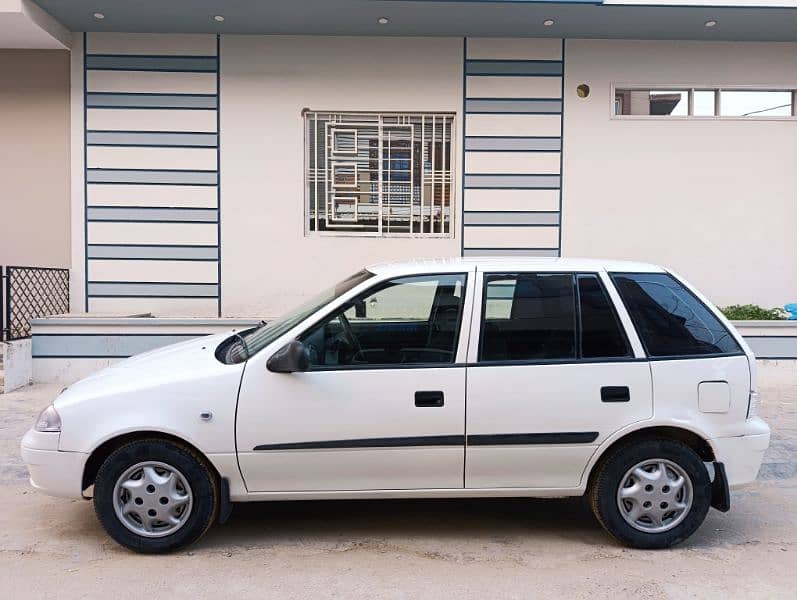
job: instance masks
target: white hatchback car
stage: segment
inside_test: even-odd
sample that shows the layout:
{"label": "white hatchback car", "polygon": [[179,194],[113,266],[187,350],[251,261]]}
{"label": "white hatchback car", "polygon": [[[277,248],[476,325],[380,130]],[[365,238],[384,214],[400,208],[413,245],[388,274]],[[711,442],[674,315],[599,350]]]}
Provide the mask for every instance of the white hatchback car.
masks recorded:
{"label": "white hatchback car", "polygon": [[597,519],[616,539],[639,548],[664,548],[684,540],[700,526],[710,507],[729,510],[729,487],[754,481],[769,441],[769,428],[756,414],[755,358],[739,334],[699,292],[665,269],[647,264],[587,260],[502,258],[435,260],[379,265],[356,273],[293,312],[258,328],[196,339],[131,358],[68,387],[43,413],[21,443],[34,486],[50,494],[77,498],[92,496],[98,518],[109,534],[122,545],[143,552],[166,552],[197,540],[214,522],[227,520],[232,502],[296,499],[463,497],[539,497],[587,495]]}

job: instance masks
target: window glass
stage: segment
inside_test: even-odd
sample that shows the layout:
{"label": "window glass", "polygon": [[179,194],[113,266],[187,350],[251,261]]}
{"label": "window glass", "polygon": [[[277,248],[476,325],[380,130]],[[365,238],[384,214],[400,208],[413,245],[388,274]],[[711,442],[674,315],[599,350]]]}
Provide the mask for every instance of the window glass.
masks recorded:
{"label": "window glass", "polygon": [[232,350],[231,362],[241,362],[259,351],[285,333],[318,311],[324,306],[373,276],[368,270],[361,270],[317,295],[295,309],[268,323],[240,334],[244,343]]}
{"label": "window glass", "polygon": [[382,235],[408,235],[451,236],[451,205],[454,194],[452,166],[454,131],[454,115],[450,113],[387,113],[357,112],[351,113],[306,111],[305,116],[306,195],[305,204],[306,231],[377,236]]}
{"label": "window glass", "polygon": [[317,367],[442,363],[450,363],[454,361],[464,298],[466,274],[450,274],[399,278],[379,285],[361,295],[309,330],[299,339],[309,347],[311,368]]}
{"label": "window glass", "polygon": [[644,274],[613,274],[612,278],[626,306],[648,355],[655,357],[715,354],[738,353],[741,349],[725,327],[708,308],[672,276],[664,273]]}
{"label": "window glass", "polygon": [[739,117],[788,117],[795,116],[794,101],[795,90],[744,89],[740,90],[712,88],[692,89],[616,88],[614,99],[614,114],[618,116],[638,115],[647,116]]}
{"label": "window glass", "polygon": [[693,116],[715,116],[715,90],[695,90],[693,94]]}
{"label": "window glass", "polygon": [[753,117],[780,116],[792,116],[792,91],[749,90],[745,91],[720,90],[720,116],[749,116]]}
{"label": "window glass", "polygon": [[612,304],[605,290],[596,275],[578,275],[578,281],[580,314],[581,318],[581,354],[583,358],[606,358],[630,356],[631,352],[628,342]]}
{"label": "window glass", "polygon": [[620,115],[687,116],[689,112],[689,90],[662,90],[640,89],[615,89],[615,114]]}
{"label": "window glass", "polygon": [[576,354],[575,306],[573,276],[569,274],[528,274],[486,275],[485,280],[485,307],[482,324],[480,360],[487,361],[574,359]]}

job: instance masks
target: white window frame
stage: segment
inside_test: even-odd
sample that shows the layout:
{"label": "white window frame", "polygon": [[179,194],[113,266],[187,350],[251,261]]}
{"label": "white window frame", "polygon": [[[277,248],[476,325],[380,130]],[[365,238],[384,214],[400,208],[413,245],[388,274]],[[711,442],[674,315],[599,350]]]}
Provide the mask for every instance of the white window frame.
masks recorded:
{"label": "white window frame", "polygon": [[[626,121],[642,120],[651,121],[699,121],[703,120],[720,121],[744,121],[748,122],[769,121],[792,121],[797,120],[797,86],[773,85],[730,85],[708,84],[650,84],[613,82],[610,87],[609,116],[611,120]],[[616,91],[621,89],[648,91],[688,91],[688,115],[616,115]],[[792,92],[792,116],[755,115],[741,116],[720,116],[720,95],[721,91],[751,91],[774,92]],[[715,115],[697,116],[693,114],[694,106],[693,98],[696,91],[713,91],[715,95]]]}
{"label": "white window frame", "polygon": [[[452,111],[401,111],[321,110],[308,108],[302,111],[302,141],[304,148],[304,164],[303,175],[304,197],[303,226],[305,237],[355,237],[443,239],[452,239],[456,237],[456,201],[458,196],[457,173],[459,166],[457,148],[459,148],[458,131],[456,126],[457,114]],[[384,118],[424,116],[429,119],[443,117],[447,118],[449,124],[443,127],[443,143],[448,142],[450,155],[448,159],[449,167],[442,183],[448,182],[447,195],[444,191],[442,195],[447,204],[443,209],[448,219],[446,232],[391,232],[383,230],[383,207],[380,202],[378,220],[378,231],[339,231],[331,230],[319,231],[310,229],[311,214],[310,210],[312,181],[310,175],[310,146],[308,138],[307,119],[314,114],[328,114],[352,116],[366,115]],[[356,141],[359,132],[346,125],[347,121],[342,121],[339,126],[328,122],[327,127],[335,127],[342,131],[354,131]],[[353,195],[358,187],[356,184],[347,189],[341,189],[339,196],[349,196],[349,190]],[[351,161],[356,154],[356,149],[353,153],[336,151],[336,153],[351,156],[345,166],[351,166]],[[380,147],[380,156],[378,160],[379,178],[380,183],[383,164]],[[324,211],[321,205],[317,204],[314,211],[316,216]],[[317,135],[313,145],[320,143],[320,136],[314,128],[313,135]],[[443,185],[435,177],[431,186]],[[396,128],[405,126],[400,124],[389,124],[388,127]],[[411,181],[414,161],[410,156]],[[433,173],[435,172],[434,155],[431,159]],[[345,224],[347,220],[336,219],[338,223]],[[327,173],[327,185],[331,174]],[[327,169],[329,160],[322,168]],[[409,213],[412,220],[412,206]],[[382,185],[378,185],[381,194]]]}

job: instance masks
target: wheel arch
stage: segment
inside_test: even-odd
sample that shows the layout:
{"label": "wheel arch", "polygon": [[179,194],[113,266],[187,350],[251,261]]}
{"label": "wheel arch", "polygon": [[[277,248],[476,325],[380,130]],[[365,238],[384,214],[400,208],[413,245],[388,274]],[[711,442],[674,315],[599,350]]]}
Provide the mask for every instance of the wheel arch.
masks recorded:
{"label": "wheel arch", "polygon": [[84,466],[81,484],[81,491],[84,492],[94,484],[98,471],[106,459],[117,449],[125,444],[144,439],[157,439],[172,442],[188,449],[202,459],[216,479],[217,483],[221,480],[219,471],[207,455],[194,445],[185,439],[173,434],[155,430],[138,430],[119,434],[105,440],[91,451]]}
{"label": "wheel arch", "polygon": [[586,469],[587,478],[586,489],[590,489],[593,483],[595,475],[599,472],[600,467],[616,448],[637,441],[659,438],[663,438],[681,442],[696,452],[703,462],[712,462],[716,460],[715,452],[707,437],[696,431],[681,426],[660,424],[647,426],[623,433],[607,441],[596,451]]}

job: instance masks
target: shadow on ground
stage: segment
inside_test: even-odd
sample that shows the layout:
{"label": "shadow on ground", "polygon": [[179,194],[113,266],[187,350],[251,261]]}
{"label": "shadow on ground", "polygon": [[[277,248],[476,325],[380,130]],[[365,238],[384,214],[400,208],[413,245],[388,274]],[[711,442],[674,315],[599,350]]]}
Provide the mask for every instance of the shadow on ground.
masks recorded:
{"label": "shadow on ground", "polygon": [[338,543],[343,539],[377,538],[381,540],[417,538],[442,540],[465,538],[472,542],[480,540],[491,543],[532,535],[540,539],[589,538],[606,542],[606,537],[582,498],[539,500],[541,499],[515,499],[429,500],[343,500],[241,503],[235,504],[231,518],[225,525],[215,525],[199,545],[206,548],[233,546],[268,546],[288,541],[306,540],[315,543]]}

